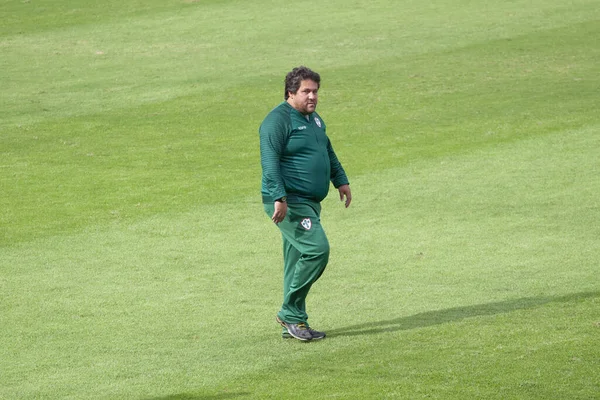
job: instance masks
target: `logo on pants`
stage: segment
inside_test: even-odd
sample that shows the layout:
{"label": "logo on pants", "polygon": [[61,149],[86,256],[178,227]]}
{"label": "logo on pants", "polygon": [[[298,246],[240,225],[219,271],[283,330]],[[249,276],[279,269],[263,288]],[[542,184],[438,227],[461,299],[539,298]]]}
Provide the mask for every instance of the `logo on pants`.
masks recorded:
{"label": "logo on pants", "polygon": [[302,227],[307,230],[310,230],[312,225],[310,218],[306,218],[301,221],[301,223]]}

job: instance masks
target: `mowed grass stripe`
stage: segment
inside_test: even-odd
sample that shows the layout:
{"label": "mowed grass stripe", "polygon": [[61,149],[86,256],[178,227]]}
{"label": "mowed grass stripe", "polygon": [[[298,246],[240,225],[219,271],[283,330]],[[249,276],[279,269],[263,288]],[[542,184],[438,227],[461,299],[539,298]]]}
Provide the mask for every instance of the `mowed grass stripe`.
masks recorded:
{"label": "mowed grass stripe", "polygon": [[[547,15],[537,20],[539,9],[530,15],[521,7],[518,13],[501,7],[487,9],[484,18],[472,20],[472,10],[467,2],[440,4],[440,9],[423,9],[412,3],[415,14],[400,12],[383,16],[377,8],[365,12],[331,3],[317,18],[309,40],[299,32],[279,36],[283,23],[277,18],[284,11],[277,7],[264,8],[262,2],[241,10],[236,4],[207,10],[202,5],[191,9],[186,5],[180,10],[154,16],[105,22],[30,36],[21,34],[9,37],[3,41],[4,56],[0,62],[6,78],[3,110],[12,110],[3,120],[12,124],[28,123],[33,117],[42,118],[79,115],[101,110],[113,110],[135,103],[162,101],[201,90],[205,87],[216,88],[227,87],[241,77],[256,76],[257,71],[267,72],[274,77],[297,63],[308,63],[320,70],[358,65],[392,57],[411,58],[418,54],[447,50],[497,38],[506,38],[596,20],[586,1],[565,7],[563,3],[542,2]],[[453,19],[447,19],[451,10]],[[255,29],[259,20],[261,29]]]}

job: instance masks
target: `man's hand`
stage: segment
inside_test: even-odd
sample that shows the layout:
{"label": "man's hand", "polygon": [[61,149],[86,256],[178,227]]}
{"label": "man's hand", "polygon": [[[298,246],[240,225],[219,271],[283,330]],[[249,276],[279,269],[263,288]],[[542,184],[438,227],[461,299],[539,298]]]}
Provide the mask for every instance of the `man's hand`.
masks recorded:
{"label": "man's hand", "polygon": [[344,196],[345,198],[345,206],[347,209],[350,205],[352,198],[350,186],[346,184],[347,185],[341,185],[338,189],[340,196],[340,201],[344,201]]}
{"label": "man's hand", "polygon": [[287,207],[287,202],[278,201],[274,201],[274,213],[272,217],[273,222],[277,224],[278,223],[282,221],[285,217],[287,213],[288,205]]}

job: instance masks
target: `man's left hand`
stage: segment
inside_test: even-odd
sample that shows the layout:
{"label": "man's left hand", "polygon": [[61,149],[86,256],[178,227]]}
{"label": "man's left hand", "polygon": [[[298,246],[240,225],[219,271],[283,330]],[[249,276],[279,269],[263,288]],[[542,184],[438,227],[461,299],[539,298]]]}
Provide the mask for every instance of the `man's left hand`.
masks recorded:
{"label": "man's left hand", "polygon": [[350,205],[352,198],[351,190],[349,185],[347,184],[345,185],[341,185],[338,189],[340,196],[340,201],[344,201],[344,196],[345,198],[345,206],[347,209]]}

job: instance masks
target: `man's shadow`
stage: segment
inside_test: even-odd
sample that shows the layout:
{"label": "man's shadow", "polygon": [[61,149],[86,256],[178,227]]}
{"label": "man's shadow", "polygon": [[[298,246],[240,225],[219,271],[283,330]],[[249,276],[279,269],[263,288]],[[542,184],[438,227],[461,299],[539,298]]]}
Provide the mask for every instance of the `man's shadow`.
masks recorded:
{"label": "man's shadow", "polygon": [[210,395],[206,395],[189,393],[185,393],[170,395],[162,397],[156,397],[148,400],[219,400],[232,399],[246,397],[251,395],[251,393],[245,392],[239,392],[235,393],[226,393]]}
{"label": "man's shadow", "polygon": [[469,306],[457,307],[420,313],[414,315],[375,322],[366,323],[353,325],[327,331],[328,337],[365,335],[414,329],[459,321],[466,318],[501,314],[519,310],[532,309],[551,303],[561,303],[572,302],[600,296],[600,292],[582,292],[559,296],[529,297]]}

